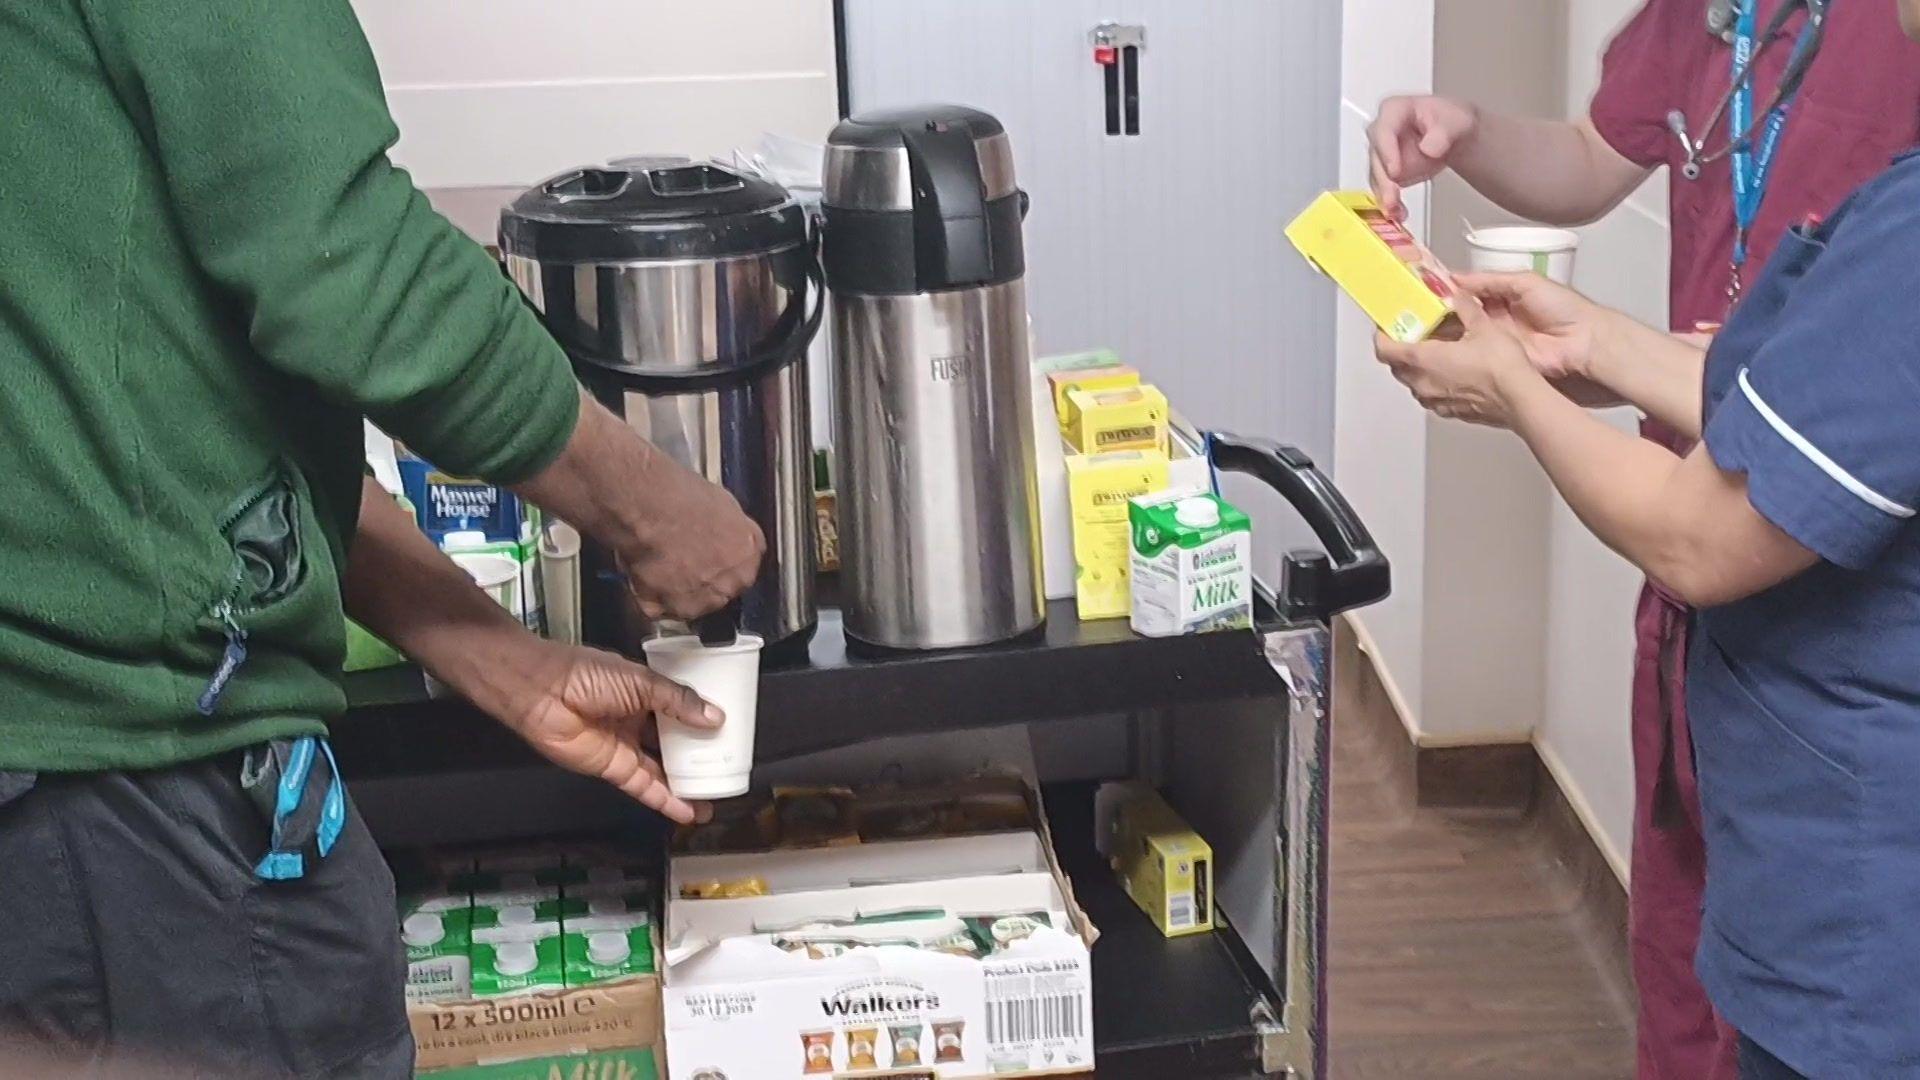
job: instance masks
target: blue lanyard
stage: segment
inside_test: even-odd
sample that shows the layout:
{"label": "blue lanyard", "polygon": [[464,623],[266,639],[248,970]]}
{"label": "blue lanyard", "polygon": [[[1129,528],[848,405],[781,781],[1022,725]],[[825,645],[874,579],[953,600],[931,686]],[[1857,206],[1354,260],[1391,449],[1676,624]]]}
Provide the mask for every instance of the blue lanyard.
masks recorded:
{"label": "blue lanyard", "polygon": [[[1775,157],[1788,115],[1798,91],[1797,85],[1773,107],[1758,140],[1757,152],[1749,141],[1741,141],[1730,157],[1737,234],[1732,254],[1736,273],[1748,262],[1749,238],[1767,190]],[[1749,131],[1754,107],[1754,80],[1750,65],[1755,54],[1760,0],[1744,0],[1735,26],[1732,63],[1735,80],[1730,106],[1729,130],[1738,133]],[[1812,45],[1818,33],[1811,14],[1796,43],[1788,70]]]}
{"label": "blue lanyard", "polygon": [[285,834],[289,820],[304,803],[316,756],[324,756],[329,777],[315,828],[318,854],[323,859],[329,855],[344,829],[346,814],[345,794],[333,753],[327,740],[305,735],[292,741],[276,787],[269,850],[255,867],[256,876],[264,880],[294,880],[305,876],[306,864],[303,853],[289,844]]}

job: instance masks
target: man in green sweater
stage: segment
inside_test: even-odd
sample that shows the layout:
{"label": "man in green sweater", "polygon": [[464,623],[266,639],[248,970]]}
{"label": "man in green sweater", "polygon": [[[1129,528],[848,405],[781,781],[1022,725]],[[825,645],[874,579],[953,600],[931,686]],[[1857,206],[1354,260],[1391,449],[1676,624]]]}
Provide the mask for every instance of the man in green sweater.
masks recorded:
{"label": "man in green sweater", "polygon": [[24,0],[0,4],[0,222],[0,463],[0,944],[0,1047],[113,1068],[128,1056],[205,1075],[404,1076],[412,1071],[390,876],[332,773],[325,719],[342,711],[343,608],[561,765],[605,780],[678,821],[697,809],[670,797],[638,740],[651,713],[712,725],[723,719],[689,692],[614,656],[539,641],[479,592],[363,474],[361,425],[366,416],[443,468],[507,485],[619,551],[644,610],[687,618],[721,607],[757,574],[764,540],[727,494],[671,463],[578,391],[564,357],[484,252],[439,217],[385,154],[396,137],[372,58],[347,0]]}

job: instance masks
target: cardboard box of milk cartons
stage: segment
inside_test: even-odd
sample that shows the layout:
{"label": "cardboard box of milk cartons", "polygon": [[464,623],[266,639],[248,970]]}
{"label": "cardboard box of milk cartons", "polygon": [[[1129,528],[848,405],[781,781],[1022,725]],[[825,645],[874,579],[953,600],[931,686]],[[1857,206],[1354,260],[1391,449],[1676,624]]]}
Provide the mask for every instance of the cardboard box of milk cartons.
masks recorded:
{"label": "cardboard box of milk cartons", "polygon": [[1250,522],[1244,513],[1213,494],[1167,493],[1135,497],[1129,503],[1131,626],[1143,636],[1162,637],[1224,629],[1252,626]]}

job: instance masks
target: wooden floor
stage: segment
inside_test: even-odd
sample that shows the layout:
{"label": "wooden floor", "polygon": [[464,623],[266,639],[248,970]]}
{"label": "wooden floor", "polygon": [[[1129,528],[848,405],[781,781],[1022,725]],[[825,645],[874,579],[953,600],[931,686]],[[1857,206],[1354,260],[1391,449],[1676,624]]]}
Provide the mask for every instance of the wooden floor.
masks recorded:
{"label": "wooden floor", "polygon": [[1366,710],[1347,699],[1335,703],[1330,912],[1330,1058],[1334,1080],[1466,1080],[1616,1080],[1633,1075],[1633,997],[1617,942],[1597,921],[1576,874],[1557,858],[1547,829],[1532,815],[1515,811],[1446,811],[1414,808],[1410,781],[1395,754],[1405,755],[1404,735],[1369,721]]}

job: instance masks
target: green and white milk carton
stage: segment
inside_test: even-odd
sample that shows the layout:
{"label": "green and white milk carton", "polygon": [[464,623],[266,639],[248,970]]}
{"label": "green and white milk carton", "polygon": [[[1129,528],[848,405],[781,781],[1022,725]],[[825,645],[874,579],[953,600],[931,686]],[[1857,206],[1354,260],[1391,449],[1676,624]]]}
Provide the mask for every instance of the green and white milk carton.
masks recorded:
{"label": "green and white milk carton", "polygon": [[402,920],[402,937],[406,948],[408,967],[405,994],[408,1003],[464,999],[472,992],[470,949],[471,941],[470,910],[465,904],[465,898],[437,897],[415,904]]}
{"label": "green and white milk carton", "polygon": [[648,868],[639,864],[595,863],[573,868],[576,877],[568,882],[565,893],[569,896],[583,896],[643,894],[651,887],[651,875]]}
{"label": "green and white milk carton", "polygon": [[561,922],[554,921],[504,926],[474,930],[470,953],[472,964],[472,996],[478,999],[565,988]]}
{"label": "green and white milk carton", "polygon": [[1129,504],[1131,556],[1131,627],[1142,636],[1164,637],[1252,626],[1251,530],[1247,515],[1212,493],[1173,492],[1134,497]]}
{"label": "green and white milk carton", "polygon": [[559,867],[493,874],[483,871],[473,875],[472,910],[471,925],[477,940],[487,931],[531,928],[544,924],[559,924],[570,909],[585,912],[585,900],[567,900],[558,881]]}
{"label": "green and white milk carton", "polygon": [[565,983],[560,938],[565,907],[558,884],[544,881],[545,871],[521,870],[493,873],[482,870],[471,877],[474,887],[471,922],[472,996],[478,998],[563,988]]}
{"label": "green and white milk carton", "polygon": [[566,986],[579,987],[650,973],[656,971],[648,897],[643,893],[602,892],[583,899],[586,911],[563,918],[563,950]]}
{"label": "green and white milk carton", "polygon": [[562,922],[569,913],[585,911],[586,902],[560,898],[557,891],[551,896],[538,898],[523,896],[476,895],[471,916],[471,927],[475,932],[498,929],[508,930],[518,927],[533,927],[541,924]]}

